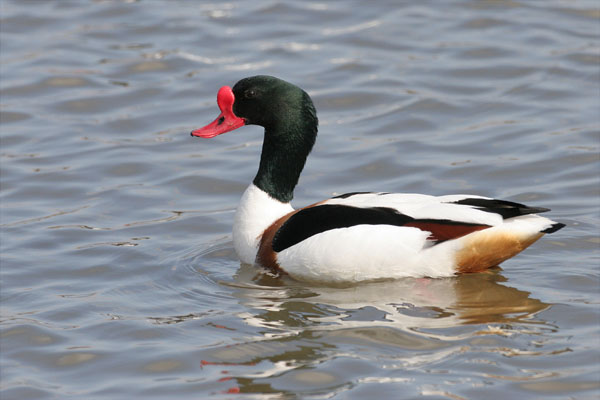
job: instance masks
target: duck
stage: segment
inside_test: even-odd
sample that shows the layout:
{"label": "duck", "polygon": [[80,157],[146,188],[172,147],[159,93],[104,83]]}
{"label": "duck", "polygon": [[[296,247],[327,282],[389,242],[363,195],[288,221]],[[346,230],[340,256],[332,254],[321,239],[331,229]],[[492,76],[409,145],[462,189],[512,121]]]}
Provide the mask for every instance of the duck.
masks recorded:
{"label": "duck", "polygon": [[480,273],[496,266],[519,253],[545,235],[556,232],[566,225],[538,215],[551,210],[510,201],[465,194],[435,196],[422,194],[357,191],[340,195],[297,209],[292,208],[291,202],[298,180],[316,140],[318,129],[317,113],[311,97],[298,86],[273,76],[259,75],[241,79],[232,87],[222,86],[217,93],[217,103],[221,113],[212,123],[191,132],[193,137],[212,138],[247,125],[258,125],[265,129],[258,171],[242,196],[234,217],[233,236],[234,249],[241,262],[261,267],[267,272],[288,275],[295,280],[328,283],[346,283],[407,278],[443,278],[469,273]]}

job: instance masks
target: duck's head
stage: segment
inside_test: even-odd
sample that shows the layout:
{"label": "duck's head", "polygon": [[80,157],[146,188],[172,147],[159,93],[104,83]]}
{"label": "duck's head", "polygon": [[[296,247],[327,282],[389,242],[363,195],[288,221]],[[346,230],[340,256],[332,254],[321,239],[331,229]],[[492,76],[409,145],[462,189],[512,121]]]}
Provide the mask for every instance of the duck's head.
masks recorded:
{"label": "duck's head", "polygon": [[314,131],[316,135],[317,118],[313,103],[308,94],[298,87],[286,81],[270,76],[259,75],[242,79],[235,84],[233,89],[228,86],[224,86],[218,91],[217,102],[222,113],[209,125],[191,132],[192,136],[211,138],[238,128],[244,125],[260,125],[275,134],[280,131],[285,130],[286,126],[311,124],[315,127]]}
{"label": "duck's head", "polygon": [[299,87],[275,77],[259,75],[242,79],[232,89],[226,85],[218,91],[217,100],[221,113],[213,122],[204,127],[191,132],[192,136],[211,138],[249,124],[258,125],[265,127],[265,133],[259,169],[253,183],[273,197],[284,202],[290,201],[293,195],[293,191],[306,160],[316,140],[318,121],[313,103],[309,95]]}

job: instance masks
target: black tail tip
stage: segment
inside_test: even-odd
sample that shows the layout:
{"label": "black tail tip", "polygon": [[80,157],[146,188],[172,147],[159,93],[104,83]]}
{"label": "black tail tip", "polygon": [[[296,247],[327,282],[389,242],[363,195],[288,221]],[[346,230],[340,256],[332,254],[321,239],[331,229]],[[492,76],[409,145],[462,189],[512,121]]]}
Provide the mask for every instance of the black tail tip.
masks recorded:
{"label": "black tail tip", "polygon": [[561,229],[566,226],[565,224],[561,223],[554,223],[548,228],[542,231],[541,232],[541,233],[545,233],[550,234],[548,233],[553,233]]}

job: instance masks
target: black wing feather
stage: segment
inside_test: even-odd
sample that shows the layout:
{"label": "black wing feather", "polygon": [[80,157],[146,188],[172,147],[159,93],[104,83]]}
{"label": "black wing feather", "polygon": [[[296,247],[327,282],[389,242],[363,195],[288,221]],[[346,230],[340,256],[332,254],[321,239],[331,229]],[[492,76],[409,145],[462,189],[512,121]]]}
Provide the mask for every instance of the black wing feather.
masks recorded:
{"label": "black wing feather", "polygon": [[457,204],[472,206],[482,211],[499,214],[505,219],[530,214],[540,213],[550,211],[548,208],[536,207],[530,207],[523,204],[503,200],[474,198],[469,198],[458,201],[452,203]]}
{"label": "black wing feather", "polygon": [[332,197],[334,199],[345,199],[351,197],[355,195],[366,194],[371,194],[374,192],[351,192],[347,193]]}
{"label": "black wing feather", "polygon": [[402,226],[415,219],[397,212],[395,209],[383,207],[363,208],[341,205],[324,205],[317,206],[303,209],[291,216],[274,235],[272,247],[275,252],[279,252],[316,234],[333,229],[344,228],[362,224],[379,225],[391,225]]}

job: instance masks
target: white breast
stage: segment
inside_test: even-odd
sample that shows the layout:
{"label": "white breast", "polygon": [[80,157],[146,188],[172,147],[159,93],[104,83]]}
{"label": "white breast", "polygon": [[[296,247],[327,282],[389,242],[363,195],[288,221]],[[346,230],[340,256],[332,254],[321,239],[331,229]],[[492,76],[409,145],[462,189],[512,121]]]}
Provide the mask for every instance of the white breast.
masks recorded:
{"label": "white breast", "polygon": [[254,264],[260,239],[264,231],[274,222],[281,217],[293,211],[293,209],[290,203],[283,203],[271,197],[265,192],[253,184],[250,184],[243,194],[236,212],[233,230],[233,240],[235,250],[241,261],[247,264]]}

